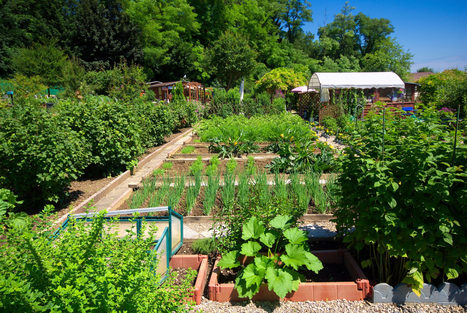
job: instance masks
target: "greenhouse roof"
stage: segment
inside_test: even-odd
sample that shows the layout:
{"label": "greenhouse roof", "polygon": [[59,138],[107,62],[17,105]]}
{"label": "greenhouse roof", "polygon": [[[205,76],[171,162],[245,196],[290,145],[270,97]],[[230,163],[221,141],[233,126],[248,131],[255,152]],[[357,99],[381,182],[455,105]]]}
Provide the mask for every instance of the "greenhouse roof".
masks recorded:
{"label": "greenhouse roof", "polygon": [[335,89],[354,88],[359,89],[384,88],[404,88],[405,86],[401,78],[393,72],[351,72],[329,73],[317,73],[319,72],[313,74],[309,82],[308,87],[310,89],[320,89],[324,88]]}

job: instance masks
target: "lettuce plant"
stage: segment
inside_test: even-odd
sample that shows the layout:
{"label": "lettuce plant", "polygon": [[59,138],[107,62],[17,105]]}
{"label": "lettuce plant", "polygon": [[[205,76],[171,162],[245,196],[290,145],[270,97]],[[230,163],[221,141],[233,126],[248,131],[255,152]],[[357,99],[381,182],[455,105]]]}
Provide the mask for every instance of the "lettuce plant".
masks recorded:
{"label": "lettuce plant", "polygon": [[[269,290],[274,291],[280,298],[284,298],[288,293],[298,290],[300,281],[305,278],[298,272],[303,267],[316,273],[323,268],[321,261],[308,250],[306,234],[294,226],[292,217],[284,215],[277,215],[267,226],[255,217],[251,217],[242,227],[242,238],[245,242],[241,246],[240,250],[234,250],[224,254],[218,265],[222,268],[235,268],[242,267],[235,281],[235,287],[241,297],[252,298],[259,290],[262,283],[267,282]],[[254,258],[252,262],[244,266],[240,261],[241,255]]]}

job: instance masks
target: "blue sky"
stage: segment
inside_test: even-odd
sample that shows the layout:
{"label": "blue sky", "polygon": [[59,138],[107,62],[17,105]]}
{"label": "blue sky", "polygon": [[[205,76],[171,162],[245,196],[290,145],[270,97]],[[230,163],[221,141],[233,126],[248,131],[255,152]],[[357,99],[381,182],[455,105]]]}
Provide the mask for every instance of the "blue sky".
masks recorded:
{"label": "blue sky", "polygon": [[[467,65],[467,0],[445,0],[441,1],[425,0],[413,0],[409,1],[391,0],[384,1],[378,0],[352,0],[349,4],[355,8],[353,14],[361,12],[373,18],[384,18],[389,19],[394,27],[395,31],[392,35],[403,47],[414,55],[412,68],[413,72],[424,66],[432,67],[436,71],[452,68],[464,69]],[[313,21],[305,24],[304,30],[313,33],[317,39],[317,29],[331,22],[344,5],[345,0],[325,0],[317,1],[311,0]]]}

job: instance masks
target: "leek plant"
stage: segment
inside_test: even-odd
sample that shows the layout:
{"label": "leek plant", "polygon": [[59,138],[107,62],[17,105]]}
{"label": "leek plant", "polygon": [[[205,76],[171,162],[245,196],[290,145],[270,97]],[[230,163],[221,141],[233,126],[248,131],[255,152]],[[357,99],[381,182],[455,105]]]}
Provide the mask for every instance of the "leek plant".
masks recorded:
{"label": "leek plant", "polygon": [[221,195],[223,204],[223,210],[228,209],[226,210],[231,210],[233,207],[235,195],[235,175],[232,173],[226,172],[224,176],[224,185],[222,189]]}
{"label": "leek plant", "polygon": [[274,178],[275,185],[274,188],[274,196],[281,202],[286,201],[288,198],[288,194],[287,185],[285,180],[283,176],[276,172]]}
{"label": "leek plant", "polygon": [[307,186],[301,182],[300,174],[294,173],[290,175],[291,185],[292,190],[295,197],[295,202],[297,206],[297,208],[305,214],[307,212],[309,204],[311,200],[311,194],[308,190]]}
{"label": "leek plant", "polygon": [[196,200],[199,194],[201,185],[201,172],[199,171],[195,172],[194,179],[195,179],[194,184],[190,184],[190,185],[187,190],[186,195],[186,206],[187,214],[191,213],[192,210],[196,202]]}
{"label": "leek plant", "polygon": [[263,170],[262,172],[255,175],[255,186],[258,193],[259,201],[260,206],[265,207],[267,206],[270,200],[270,196],[271,196],[267,180],[267,176],[265,172]]}
{"label": "leek plant", "polygon": [[205,188],[205,197],[203,203],[203,211],[205,215],[209,215],[215,203],[216,198],[219,187],[220,178],[219,175],[208,175],[208,184]]}
{"label": "leek plant", "polygon": [[168,176],[167,176],[163,179],[162,186],[155,192],[154,193],[149,202],[149,206],[152,207],[160,206],[166,203],[168,203],[167,202],[166,198],[170,191],[171,187],[172,179]]}
{"label": "leek plant", "polygon": [[184,175],[180,175],[174,179],[174,188],[172,188],[167,201],[168,205],[173,209],[175,209],[178,205],[180,201],[180,199],[185,188],[185,177]]}
{"label": "leek plant", "polygon": [[249,190],[249,186],[250,176],[248,172],[244,171],[239,175],[238,179],[238,183],[237,190],[238,188],[237,197],[237,201],[240,206],[244,208],[248,207],[249,201],[249,195],[250,197]]}
{"label": "leek plant", "polygon": [[328,203],[326,194],[322,186],[319,182],[319,174],[313,173],[314,172],[309,172],[305,174],[305,184],[307,189],[311,196],[315,205],[315,209],[320,213],[325,213],[327,210]]}

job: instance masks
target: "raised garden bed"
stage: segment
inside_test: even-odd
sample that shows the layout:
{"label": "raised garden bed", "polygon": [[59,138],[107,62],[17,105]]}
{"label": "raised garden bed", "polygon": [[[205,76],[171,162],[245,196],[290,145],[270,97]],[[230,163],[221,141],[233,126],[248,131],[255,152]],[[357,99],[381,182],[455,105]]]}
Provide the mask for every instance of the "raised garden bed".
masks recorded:
{"label": "raised garden bed", "polygon": [[[351,301],[356,301],[366,299],[370,294],[370,285],[368,280],[355,260],[348,251],[339,249],[339,250],[327,250],[310,251],[323,262],[325,269],[327,264],[336,265],[343,265],[349,278],[349,281],[322,282],[304,282],[300,283],[298,290],[289,294],[282,300],[289,301],[325,301],[343,299]],[[238,294],[234,287],[234,283],[220,283],[221,269],[217,266],[218,260],[216,260],[208,287],[209,300],[221,302],[240,301],[248,300],[244,298],[239,298]],[[261,285],[259,293],[254,296],[251,300],[258,301],[280,301],[279,297],[273,292],[268,290],[267,284]]]}
{"label": "raised garden bed", "polygon": [[191,299],[197,304],[201,304],[201,298],[206,285],[208,274],[208,256],[204,255],[174,255],[170,261],[170,266],[174,269],[186,269],[190,268],[197,271],[198,274],[194,283],[194,288],[193,295]]}

